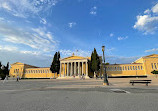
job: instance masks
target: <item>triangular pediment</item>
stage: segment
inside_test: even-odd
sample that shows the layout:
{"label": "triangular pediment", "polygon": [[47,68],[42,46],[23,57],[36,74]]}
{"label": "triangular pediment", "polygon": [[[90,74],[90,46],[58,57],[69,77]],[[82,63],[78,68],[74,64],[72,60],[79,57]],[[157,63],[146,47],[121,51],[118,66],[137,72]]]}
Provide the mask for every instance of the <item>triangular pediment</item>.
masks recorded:
{"label": "triangular pediment", "polygon": [[150,55],[144,57],[158,57],[158,54],[152,54]]}
{"label": "triangular pediment", "polygon": [[10,65],[23,65],[25,64],[20,62],[16,62],[14,63]]}
{"label": "triangular pediment", "polygon": [[88,59],[88,57],[75,56],[71,56],[67,57],[60,60],[77,60]]}

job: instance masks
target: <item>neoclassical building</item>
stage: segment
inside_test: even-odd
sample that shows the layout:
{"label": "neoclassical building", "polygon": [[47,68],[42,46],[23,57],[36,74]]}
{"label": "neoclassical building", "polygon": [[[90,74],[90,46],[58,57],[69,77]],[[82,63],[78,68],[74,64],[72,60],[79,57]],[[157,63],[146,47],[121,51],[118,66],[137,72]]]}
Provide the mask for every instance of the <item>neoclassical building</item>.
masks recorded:
{"label": "neoclassical building", "polygon": [[[11,64],[10,72],[10,76],[15,77],[18,75],[22,78],[66,78],[73,77],[77,78],[81,76],[83,73],[85,76],[86,77],[93,77],[93,73],[90,69],[89,65],[90,57],[83,57],[77,56],[73,54],[74,55],[65,58],[61,58],[60,61],[60,74],[55,74],[51,72],[49,67],[42,68],[26,64],[18,62]],[[158,70],[158,54],[154,54],[150,55],[142,57],[135,61],[129,64],[114,64],[106,65],[106,70],[109,77],[116,77],[121,76],[119,77],[126,76],[149,76],[154,75],[150,72],[152,71],[155,70]],[[103,68],[102,64],[100,69],[102,69],[98,72],[98,76],[102,75],[103,73]]]}
{"label": "neoclassical building", "polygon": [[88,78],[88,75],[90,71],[88,67],[88,62],[90,59],[90,57],[84,57],[76,56],[73,54],[72,56],[60,59],[60,77],[79,77],[84,74],[86,78],[87,76]]}

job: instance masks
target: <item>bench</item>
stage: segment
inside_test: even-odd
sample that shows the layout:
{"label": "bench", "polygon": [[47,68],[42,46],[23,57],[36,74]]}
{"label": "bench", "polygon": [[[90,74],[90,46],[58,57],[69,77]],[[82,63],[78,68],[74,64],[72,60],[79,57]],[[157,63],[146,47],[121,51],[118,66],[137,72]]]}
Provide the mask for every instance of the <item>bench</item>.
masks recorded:
{"label": "bench", "polygon": [[147,87],[150,82],[151,84],[151,80],[130,80],[130,83],[134,86],[135,83],[139,83],[146,84]]}

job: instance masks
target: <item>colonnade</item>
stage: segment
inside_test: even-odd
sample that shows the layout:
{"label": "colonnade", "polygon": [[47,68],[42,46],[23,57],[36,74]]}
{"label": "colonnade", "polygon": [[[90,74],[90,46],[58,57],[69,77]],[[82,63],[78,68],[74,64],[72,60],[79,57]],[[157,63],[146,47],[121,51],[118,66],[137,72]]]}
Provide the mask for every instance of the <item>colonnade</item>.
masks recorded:
{"label": "colonnade", "polygon": [[74,77],[79,76],[79,77],[83,74],[86,76],[88,76],[88,66],[87,62],[89,61],[62,61],[60,64],[60,78],[63,74],[63,77],[68,76],[76,76]]}

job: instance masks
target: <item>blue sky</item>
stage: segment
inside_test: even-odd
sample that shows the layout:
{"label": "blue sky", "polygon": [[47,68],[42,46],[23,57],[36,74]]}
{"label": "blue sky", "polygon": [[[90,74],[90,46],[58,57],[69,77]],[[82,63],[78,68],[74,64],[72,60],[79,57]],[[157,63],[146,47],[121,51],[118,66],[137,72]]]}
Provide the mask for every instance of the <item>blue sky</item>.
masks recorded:
{"label": "blue sky", "polygon": [[132,62],[142,56],[143,56],[155,53],[158,54],[158,9],[158,0],[0,0],[0,60],[4,65],[8,61],[11,63],[17,62],[17,61],[38,66],[45,67],[49,67],[53,56],[56,51],[60,51],[62,58],[69,56],[73,53],[80,56],[90,56],[94,48],[96,48],[99,55],[102,55],[101,48],[102,44],[106,46],[106,61],[112,63],[128,63]]}

